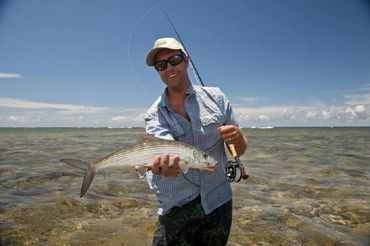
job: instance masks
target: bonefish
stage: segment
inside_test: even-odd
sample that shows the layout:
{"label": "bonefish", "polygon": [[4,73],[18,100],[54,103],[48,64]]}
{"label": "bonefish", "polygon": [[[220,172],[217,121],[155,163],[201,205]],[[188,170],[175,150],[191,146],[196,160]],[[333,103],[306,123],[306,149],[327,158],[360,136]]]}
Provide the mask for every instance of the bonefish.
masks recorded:
{"label": "bonefish", "polygon": [[[189,168],[192,168],[204,170],[214,170],[217,166],[216,160],[205,152],[191,145],[176,141],[167,140],[151,137],[113,153],[102,159],[93,162],[74,159],[60,159],[60,161],[83,170],[86,172],[83,181],[81,189],[80,197],[84,196],[89,188],[97,172],[103,169],[113,169],[121,167],[138,167],[136,166],[149,167],[152,163],[153,159],[157,156],[166,153],[170,156],[170,160],[176,155],[180,156],[179,166],[183,173],[187,172]],[[169,164],[171,167],[172,163]]]}

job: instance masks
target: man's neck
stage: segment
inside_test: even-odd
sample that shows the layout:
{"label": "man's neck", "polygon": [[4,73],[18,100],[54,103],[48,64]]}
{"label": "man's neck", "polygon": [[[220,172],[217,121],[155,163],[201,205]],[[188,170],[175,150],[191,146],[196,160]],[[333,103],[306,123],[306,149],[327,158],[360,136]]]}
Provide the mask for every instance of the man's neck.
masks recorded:
{"label": "man's neck", "polygon": [[180,98],[185,99],[187,92],[188,89],[191,83],[189,80],[187,83],[184,83],[184,86],[173,88],[167,87],[167,94],[169,98]]}
{"label": "man's neck", "polygon": [[167,95],[169,102],[170,105],[176,104],[174,105],[182,104],[184,101],[186,97],[187,93],[187,88],[186,90],[182,89],[181,90],[177,89],[172,89],[168,88],[167,91]]}
{"label": "man's neck", "polygon": [[178,114],[185,118],[185,119],[189,120],[189,117],[186,111],[185,106],[185,99],[187,95],[187,91],[189,87],[181,89],[173,89],[167,88],[167,93],[168,101],[170,108]]}

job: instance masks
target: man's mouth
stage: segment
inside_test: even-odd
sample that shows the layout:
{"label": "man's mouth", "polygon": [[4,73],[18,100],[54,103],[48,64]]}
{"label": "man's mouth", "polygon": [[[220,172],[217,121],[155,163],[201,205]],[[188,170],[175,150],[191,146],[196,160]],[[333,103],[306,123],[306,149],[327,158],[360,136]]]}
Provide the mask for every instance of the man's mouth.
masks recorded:
{"label": "man's mouth", "polygon": [[175,73],[176,74],[171,74],[167,77],[171,78],[175,77],[177,74]]}

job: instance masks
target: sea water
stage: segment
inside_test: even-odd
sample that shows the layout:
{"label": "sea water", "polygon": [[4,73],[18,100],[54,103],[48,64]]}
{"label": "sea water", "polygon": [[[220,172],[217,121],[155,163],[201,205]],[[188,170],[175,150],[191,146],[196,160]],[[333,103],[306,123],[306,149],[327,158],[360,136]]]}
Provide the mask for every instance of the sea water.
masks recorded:
{"label": "sea water", "polygon": [[[129,168],[98,174],[88,192],[83,198],[78,197],[83,177],[83,172],[60,162],[59,158],[73,158],[87,160],[96,160],[139,140],[145,130],[141,129],[43,128],[0,128],[0,245],[150,245],[156,224],[157,216],[157,203],[155,194],[149,189],[145,179],[139,179],[137,174]],[[248,150],[241,158],[250,174],[249,180],[232,183],[233,195],[233,225],[228,245],[370,245],[370,128],[298,128],[242,129],[249,140]]]}

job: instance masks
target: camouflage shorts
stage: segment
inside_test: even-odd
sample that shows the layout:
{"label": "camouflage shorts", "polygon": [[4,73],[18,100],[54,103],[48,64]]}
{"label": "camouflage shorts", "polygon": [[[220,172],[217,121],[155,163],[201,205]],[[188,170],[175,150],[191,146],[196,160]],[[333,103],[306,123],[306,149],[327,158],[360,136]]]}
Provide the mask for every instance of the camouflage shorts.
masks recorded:
{"label": "camouflage shorts", "polygon": [[170,213],[159,217],[156,231],[154,235],[153,246],[173,246],[208,245],[217,246],[226,245],[229,236],[232,220],[232,202],[231,200],[213,211],[213,212],[207,215],[204,212],[201,205],[200,199],[199,197],[180,208],[178,207],[173,208]]}

